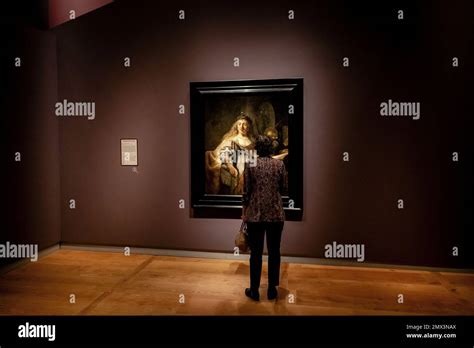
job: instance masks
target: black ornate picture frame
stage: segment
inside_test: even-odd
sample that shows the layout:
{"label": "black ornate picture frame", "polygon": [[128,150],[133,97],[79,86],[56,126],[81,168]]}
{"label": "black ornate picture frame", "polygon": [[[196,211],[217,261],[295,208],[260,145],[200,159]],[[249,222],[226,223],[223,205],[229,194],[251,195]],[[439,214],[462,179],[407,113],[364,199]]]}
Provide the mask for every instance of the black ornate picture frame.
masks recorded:
{"label": "black ornate picture frame", "polygon": [[275,157],[284,161],[288,172],[288,195],[282,196],[287,220],[301,220],[303,211],[303,78],[293,78],[289,79],[218,81],[214,82],[190,82],[191,117],[191,216],[197,218],[241,218],[242,198],[236,183],[231,190],[221,182],[218,153],[227,139],[233,136],[232,130],[236,129],[238,120],[245,119],[249,130],[245,137],[250,141],[258,134],[270,135],[274,140],[275,148]]}

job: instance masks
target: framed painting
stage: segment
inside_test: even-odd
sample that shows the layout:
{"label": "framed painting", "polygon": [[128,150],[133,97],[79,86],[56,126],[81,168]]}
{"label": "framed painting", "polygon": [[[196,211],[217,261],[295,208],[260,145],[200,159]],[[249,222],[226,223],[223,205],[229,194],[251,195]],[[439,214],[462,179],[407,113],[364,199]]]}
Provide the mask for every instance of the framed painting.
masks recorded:
{"label": "framed painting", "polygon": [[[211,218],[241,218],[244,162],[251,163],[256,159],[253,148],[257,135],[266,135],[272,139],[273,149],[273,157],[284,162],[288,175],[288,193],[282,196],[287,220],[301,220],[303,207],[303,78],[294,78],[290,79],[221,81],[215,82],[190,82],[191,121],[191,216]],[[238,160],[234,154],[240,154]],[[243,156],[245,161],[240,161]]]}

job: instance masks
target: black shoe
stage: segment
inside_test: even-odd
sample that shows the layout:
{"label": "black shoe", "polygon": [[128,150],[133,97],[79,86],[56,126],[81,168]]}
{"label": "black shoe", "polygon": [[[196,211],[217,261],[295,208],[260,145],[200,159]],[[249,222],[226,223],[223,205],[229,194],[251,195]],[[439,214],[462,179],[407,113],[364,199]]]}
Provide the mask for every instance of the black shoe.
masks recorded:
{"label": "black shoe", "polygon": [[272,286],[268,288],[267,292],[267,296],[269,300],[273,300],[277,298],[278,296],[278,292],[276,287],[274,286]]}
{"label": "black shoe", "polygon": [[259,294],[258,290],[251,290],[250,288],[246,288],[245,291],[245,295],[255,301],[259,301]]}

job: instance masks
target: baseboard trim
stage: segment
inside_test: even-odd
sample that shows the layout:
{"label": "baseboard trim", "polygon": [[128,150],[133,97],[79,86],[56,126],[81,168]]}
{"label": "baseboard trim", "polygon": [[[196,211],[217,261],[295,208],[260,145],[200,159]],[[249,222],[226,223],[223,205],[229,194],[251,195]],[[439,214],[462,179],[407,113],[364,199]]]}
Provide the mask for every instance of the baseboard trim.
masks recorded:
{"label": "baseboard trim", "polygon": [[[376,268],[419,271],[436,272],[469,273],[474,273],[474,269],[443,268],[437,267],[401,265],[391,264],[369,263],[362,262],[340,260],[334,259],[328,259],[301,257],[282,256],[281,262],[289,263],[312,264],[328,266],[363,267],[364,268]],[[238,260],[247,261],[250,255],[246,254],[236,255],[232,253],[206,252],[169,249],[147,248],[130,247],[130,254],[165,256],[203,258],[215,259]],[[74,250],[100,252],[111,252],[124,253],[124,247],[62,243],[59,248],[66,250]],[[264,255],[264,261],[267,261],[268,257]]]}
{"label": "baseboard trim", "polygon": [[12,270],[27,264],[31,262],[37,262],[42,258],[60,249],[60,245],[59,243],[52,246],[46,248],[38,252],[38,261],[32,261],[29,259],[20,259],[16,261],[15,261],[10,264],[0,267],[0,274],[4,274],[9,272]]}

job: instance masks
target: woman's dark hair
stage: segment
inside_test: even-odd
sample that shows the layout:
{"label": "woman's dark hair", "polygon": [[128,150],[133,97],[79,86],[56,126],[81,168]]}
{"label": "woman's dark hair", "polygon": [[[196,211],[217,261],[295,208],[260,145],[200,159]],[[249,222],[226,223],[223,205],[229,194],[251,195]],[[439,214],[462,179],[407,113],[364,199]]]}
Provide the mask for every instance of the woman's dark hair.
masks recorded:
{"label": "woman's dark hair", "polygon": [[259,135],[256,140],[256,143],[255,148],[259,157],[267,157],[271,155],[272,155],[273,150],[272,143],[271,139],[268,137],[263,135]]}

